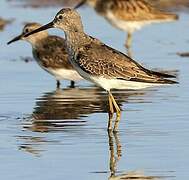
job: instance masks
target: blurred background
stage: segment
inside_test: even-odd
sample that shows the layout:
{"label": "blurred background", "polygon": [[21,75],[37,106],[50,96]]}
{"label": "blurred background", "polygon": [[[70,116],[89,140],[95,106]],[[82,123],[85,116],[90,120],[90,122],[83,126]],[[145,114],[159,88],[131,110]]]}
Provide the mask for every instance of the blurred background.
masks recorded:
{"label": "blurred background", "polygon": [[[7,0],[10,2],[14,4],[19,4],[23,6],[34,7],[45,7],[50,6],[48,7],[57,6],[73,6],[80,2],[79,0],[41,0],[40,2],[36,0]],[[189,2],[186,0],[151,0],[147,1],[149,2],[156,6],[157,7],[164,9],[168,9],[181,10],[183,8],[187,8],[189,6]]]}
{"label": "blurred background", "polygon": [[[21,33],[23,26],[28,22],[37,22],[45,24],[52,20],[57,12],[64,7],[74,7],[80,0],[0,0],[0,7],[0,109],[0,160],[1,178],[5,180],[20,179],[34,180],[71,179],[95,180],[122,179],[157,179],[188,180],[189,146],[188,140],[189,134],[188,112],[189,66],[189,0],[148,0],[155,8],[177,14],[180,18],[176,21],[148,25],[133,34],[131,52],[127,50],[124,45],[127,34],[113,26],[101,15],[90,6],[86,5],[78,9],[83,21],[85,32],[99,39],[108,45],[124,53],[130,53],[133,59],[148,68],[176,75],[179,85],[159,87],[135,91],[134,90],[112,91],[122,110],[122,116],[120,126],[120,132],[116,135],[108,134],[106,130],[108,118],[107,113],[107,97],[106,92],[85,81],[77,82],[75,88],[69,88],[69,81],[62,81],[61,89],[56,89],[54,78],[40,68],[33,58],[31,46],[27,43],[21,41],[7,46],[7,42]],[[49,33],[64,37],[64,32],[53,28]]]}

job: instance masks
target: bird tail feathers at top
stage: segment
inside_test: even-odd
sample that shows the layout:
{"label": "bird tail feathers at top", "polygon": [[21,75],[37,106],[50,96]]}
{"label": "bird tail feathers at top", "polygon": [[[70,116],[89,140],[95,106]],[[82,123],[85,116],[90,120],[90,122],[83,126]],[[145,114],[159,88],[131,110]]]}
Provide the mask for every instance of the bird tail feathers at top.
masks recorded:
{"label": "bird tail feathers at top", "polygon": [[149,72],[154,75],[159,77],[159,78],[156,82],[156,83],[169,84],[176,84],[179,82],[172,80],[166,78],[176,78],[176,76],[174,75],[169,74],[160,72],[152,71]]}
{"label": "bird tail feathers at top", "polygon": [[176,78],[176,76],[174,75],[169,74],[155,71],[150,71],[150,73],[152,73],[154,75],[158,76],[162,78]]}
{"label": "bird tail feathers at top", "polygon": [[173,80],[165,79],[160,79],[155,83],[164,84],[178,84],[178,82]]}

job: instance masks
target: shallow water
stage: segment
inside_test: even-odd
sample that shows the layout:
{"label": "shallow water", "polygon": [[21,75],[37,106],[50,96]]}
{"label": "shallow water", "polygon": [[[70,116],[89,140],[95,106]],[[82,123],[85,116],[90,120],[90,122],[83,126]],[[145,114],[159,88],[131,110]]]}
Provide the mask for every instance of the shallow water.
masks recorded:
{"label": "shallow water", "polygon": [[[6,27],[5,31],[0,32],[1,43],[0,66],[0,78],[1,82],[0,93],[0,161],[1,179],[8,180],[14,180],[24,179],[31,180],[87,179],[96,180],[115,179],[116,177],[110,177],[112,172],[118,179],[127,179],[135,174],[151,179],[187,180],[189,176],[188,169],[189,160],[188,156],[189,148],[189,126],[188,117],[189,97],[188,88],[189,76],[188,72],[189,66],[189,59],[177,56],[177,52],[189,51],[189,35],[189,14],[180,13],[180,21],[172,23],[148,26],[134,34],[134,40],[132,49],[133,57],[146,66],[176,72],[178,76],[179,85],[160,87],[138,91],[114,91],[115,96],[122,110],[122,116],[120,126],[120,132],[115,136],[106,132],[107,122],[107,109],[106,105],[107,97],[105,92],[86,82],[79,82],[74,90],[69,87],[69,82],[62,82],[62,90],[55,90],[55,80],[40,68],[34,61],[25,63],[21,57],[31,56],[31,47],[26,43],[20,42],[7,46],[6,42],[16,35],[20,33],[23,22],[32,21],[47,23],[60,8],[36,9],[13,7],[1,0],[0,4],[2,17],[15,18],[15,22]],[[84,8],[80,10],[87,33],[96,37],[115,48],[125,52],[124,41],[126,34],[110,26],[103,18],[98,16],[91,8]],[[64,35],[60,31],[52,30],[55,34]]]}

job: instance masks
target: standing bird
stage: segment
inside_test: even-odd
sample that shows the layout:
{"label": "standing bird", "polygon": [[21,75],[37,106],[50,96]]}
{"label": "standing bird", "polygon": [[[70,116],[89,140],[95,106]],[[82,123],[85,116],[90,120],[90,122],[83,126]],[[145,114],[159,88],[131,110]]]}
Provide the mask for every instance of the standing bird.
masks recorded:
{"label": "standing bird", "polygon": [[106,45],[99,40],[85,34],[82,23],[81,18],[78,12],[73,9],[66,8],[59,11],[52,22],[49,23],[36,30],[25,35],[27,37],[38,32],[43,31],[50,28],[57,28],[62,29],[65,33],[67,47],[70,61],[79,74],[85,79],[92,82],[101,87],[107,91],[109,95],[109,115],[108,130],[112,130],[112,122],[114,111],[116,109],[116,118],[113,131],[117,131],[121,113],[120,109],[111,93],[111,89],[139,89],[157,85],[168,84],[173,84],[177,82],[170,80],[165,78],[172,78],[176,76],[170,75],[152,71],[145,68],[126,55]]}
{"label": "standing bird", "polygon": [[60,86],[60,80],[64,79],[69,80],[71,80],[71,87],[74,87],[74,81],[81,80],[82,78],[73,68],[73,67],[68,60],[68,55],[66,50],[66,46],[65,39],[61,38],[61,37],[49,35],[47,31],[40,32],[35,34],[35,35],[28,37],[24,37],[24,35],[40,27],[41,27],[41,25],[37,23],[29,23],[25,25],[21,34],[10,41],[7,43],[9,44],[19,40],[24,40],[28,42],[32,45],[32,49],[33,55],[40,67],[55,77],[57,82],[57,88],[61,87]]}
{"label": "standing bird", "polygon": [[128,50],[131,46],[132,40],[132,33],[135,31],[140,29],[144,26],[153,23],[158,23],[165,22],[174,21],[178,19],[177,15],[161,11],[155,8],[145,0],[83,0],[74,8],[78,8],[81,6],[86,3],[94,8],[96,12],[102,16],[109,21],[112,25],[121,30],[126,31],[128,35],[125,46]]}

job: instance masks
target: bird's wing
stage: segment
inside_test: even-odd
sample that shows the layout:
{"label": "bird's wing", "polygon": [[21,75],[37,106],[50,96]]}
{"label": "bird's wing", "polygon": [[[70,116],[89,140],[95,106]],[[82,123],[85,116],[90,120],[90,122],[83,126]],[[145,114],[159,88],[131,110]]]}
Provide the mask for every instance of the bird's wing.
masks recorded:
{"label": "bird's wing", "polygon": [[121,79],[129,81],[145,82],[152,83],[166,83],[164,77],[169,77],[169,75],[151,71],[143,67],[132,59],[126,55],[106,45],[93,40],[92,43],[89,44],[81,48],[80,49],[78,53],[77,52],[76,60],[81,69],[91,75],[96,76],[100,76],[109,79]]}
{"label": "bird's wing", "polygon": [[35,56],[38,60],[39,64],[40,62],[42,66],[46,68],[59,68],[74,69],[68,60],[68,55],[66,49],[65,41],[63,38],[55,36],[49,36],[48,39],[45,40],[41,47],[34,52]]}
{"label": "bird's wing", "polygon": [[[169,17],[169,14],[165,13],[166,16],[164,16],[164,13],[156,9],[150,4],[147,1],[143,0],[113,0],[114,4],[112,4],[111,9],[117,19],[130,21],[128,20],[136,21],[149,20],[153,20],[160,19],[167,17],[168,19],[167,14]],[[170,17],[172,15],[171,13]]]}

